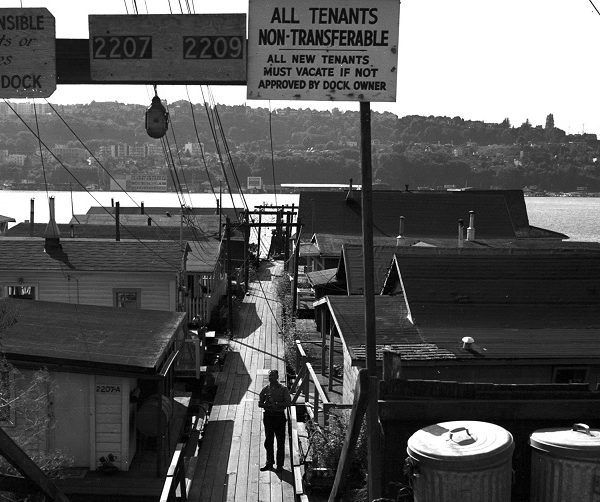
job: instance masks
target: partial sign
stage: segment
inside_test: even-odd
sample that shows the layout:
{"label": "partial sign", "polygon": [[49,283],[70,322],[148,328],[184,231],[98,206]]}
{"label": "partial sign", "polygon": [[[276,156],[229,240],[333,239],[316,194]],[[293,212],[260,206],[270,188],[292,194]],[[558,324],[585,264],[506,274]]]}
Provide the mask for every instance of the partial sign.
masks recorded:
{"label": "partial sign", "polygon": [[312,0],[299,2],[295,0],[250,0],[248,46],[248,70],[247,95],[248,99],[354,101],[396,101],[398,31],[399,19],[399,0],[345,0],[342,4],[337,0]]}
{"label": "partial sign", "polygon": [[262,189],[262,177],[251,176],[247,176],[247,189]]}
{"label": "partial sign", "polygon": [[2,8],[0,12],[0,98],[43,98],[51,96],[56,89],[55,20],[52,14],[45,8],[22,8],[8,9]]}
{"label": "partial sign", "polygon": [[246,14],[212,14],[204,15],[89,15],[90,49],[90,68],[92,81],[100,81],[138,83],[244,83],[246,78]]}

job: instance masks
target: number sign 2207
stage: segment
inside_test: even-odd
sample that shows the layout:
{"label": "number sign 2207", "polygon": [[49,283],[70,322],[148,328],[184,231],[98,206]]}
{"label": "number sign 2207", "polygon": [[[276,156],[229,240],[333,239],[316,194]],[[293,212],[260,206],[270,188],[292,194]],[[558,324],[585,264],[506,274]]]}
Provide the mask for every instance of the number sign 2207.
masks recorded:
{"label": "number sign 2207", "polygon": [[243,50],[244,46],[242,37],[238,36],[183,36],[183,59],[241,59],[243,56]]}
{"label": "number sign 2207", "polygon": [[96,36],[92,38],[92,51],[94,59],[152,59],[152,36]]}

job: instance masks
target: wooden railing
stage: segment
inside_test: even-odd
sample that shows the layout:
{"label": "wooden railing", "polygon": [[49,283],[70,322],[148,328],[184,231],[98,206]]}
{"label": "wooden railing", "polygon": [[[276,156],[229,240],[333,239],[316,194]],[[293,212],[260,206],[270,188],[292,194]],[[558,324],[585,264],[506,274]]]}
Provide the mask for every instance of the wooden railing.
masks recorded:
{"label": "wooden railing", "polygon": [[319,381],[317,376],[299,340],[296,340],[297,363],[298,373],[290,392],[292,396],[292,404],[297,404],[300,396],[303,396],[307,412],[313,421],[321,426],[325,426],[329,423],[330,410],[337,406],[329,400]]}
{"label": "wooden railing", "polygon": [[187,501],[193,476],[195,470],[199,447],[199,440],[203,431],[207,417],[207,408],[202,415],[192,417],[192,426],[186,443],[178,443],[166,473],[166,477],[160,499],[160,502],[164,502]]}

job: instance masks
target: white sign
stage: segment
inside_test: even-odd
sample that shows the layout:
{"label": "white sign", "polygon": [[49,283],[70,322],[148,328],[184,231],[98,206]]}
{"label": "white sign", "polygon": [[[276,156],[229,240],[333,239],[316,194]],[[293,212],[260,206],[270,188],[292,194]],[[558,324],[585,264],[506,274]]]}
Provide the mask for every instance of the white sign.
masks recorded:
{"label": "white sign", "polygon": [[372,2],[361,0],[345,0],[342,4],[337,0],[302,1],[292,0],[249,0],[248,64],[247,97],[251,99],[353,101],[396,101],[398,31],[399,27],[399,0],[376,0]]}
{"label": "white sign", "polygon": [[43,98],[51,96],[56,89],[55,18],[46,8],[19,8],[14,9],[0,9],[0,98]]}
{"label": "white sign", "polygon": [[244,83],[246,78],[246,14],[204,14],[197,15],[89,15],[89,26],[90,74],[93,81],[153,83]]}
{"label": "white sign", "polygon": [[254,177],[250,176],[248,177],[247,178],[247,189],[261,189],[262,187],[262,177]]}

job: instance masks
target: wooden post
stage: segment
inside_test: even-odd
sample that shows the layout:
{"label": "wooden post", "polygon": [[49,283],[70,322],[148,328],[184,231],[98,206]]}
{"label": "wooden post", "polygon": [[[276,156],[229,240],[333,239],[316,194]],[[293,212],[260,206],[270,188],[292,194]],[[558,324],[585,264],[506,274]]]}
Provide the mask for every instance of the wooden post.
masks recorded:
{"label": "wooden post", "polygon": [[262,213],[262,208],[259,212],[258,217],[258,241],[257,248],[256,263],[257,269],[259,268],[260,264],[260,255],[261,237],[261,233],[262,229],[261,225]]}
{"label": "wooden post", "polygon": [[328,389],[330,392],[333,391],[333,379],[334,353],[335,337],[336,329],[335,324],[332,323],[330,330],[329,343],[329,356],[328,379]]}
{"label": "wooden post", "polygon": [[[376,356],[376,335],[374,285],[373,244],[372,183],[371,132],[370,102],[360,101],[361,142],[362,204],[363,259],[364,277],[364,293],[366,348],[366,364],[369,377],[377,377]],[[367,411],[368,454],[368,485],[369,501],[381,497],[381,472],[376,469],[376,459],[380,452],[378,447],[379,441],[379,433],[377,411],[377,402],[370,399]]]}
{"label": "wooden post", "polygon": [[299,223],[298,227],[298,233],[297,237],[294,251],[293,268],[293,280],[292,303],[292,314],[295,318],[298,305],[298,267],[300,244],[301,226]]}
{"label": "wooden post", "polygon": [[389,349],[383,349],[383,380],[387,381],[401,378],[401,357],[400,353]]}
{"label": "wooden post", "polygon": [[[326,369],[326,335],[327,323],[322,321],[321,330],[321,373],[324,377]],[[327,306],[320,306],[324,310]]]}
{"label": "wooden post", "polygon": [[115,240],[120,242],[120,204],[117,200],[115,207]]}
{"label": "wooden post", "polygon": [[[328,502],[337,502],[343,490],[346,480],[347,474],[351,463],[353,450],[356,444],[360,431],[363,417],[365,413],[367,405],[367,396],[370,390],[369,388],[370,382],[366,369],[361,369],[358,374],[354,395],[353,405],[350,420],[337,469],[332,490],[329,497]],[[373,500],[370,496],[369,500]]]}
{"label": "wooden post", "polygon": [[247,209],[245,212],[245,223],[243,227],[244,235],[244,283],[245,287],[244,292],[248,292],[249,286],[249,265],[250,261],[249,256],[249,238],[250,234],[249,217],[249,213]]}
{"label": "wooden post", "polygon": [[226,217],[226,226],[225,230],[226,240],[226,262],[227,284],[227,309],[228,313],[227,318],[227,334],[230,338],[233,333],[233,323],[232,325],[233,315],[232,290],[231,267],[231,247],[230,243],[231,231],[231,226],[229,217]]}

